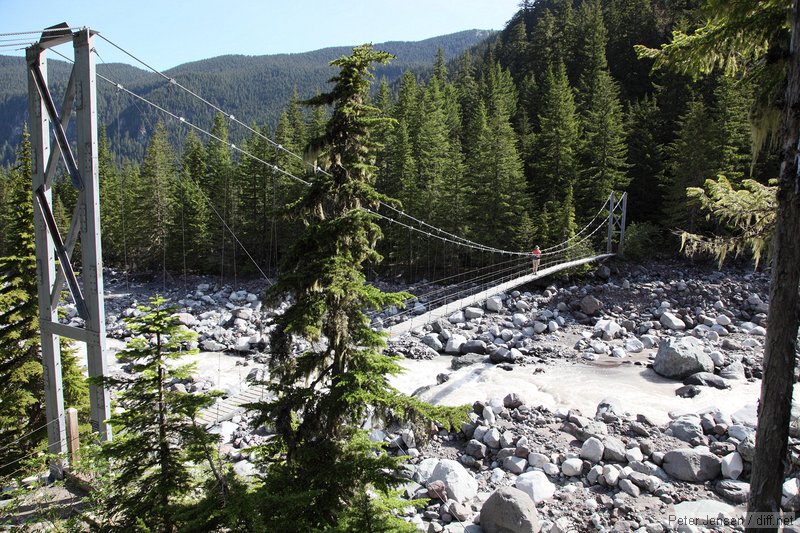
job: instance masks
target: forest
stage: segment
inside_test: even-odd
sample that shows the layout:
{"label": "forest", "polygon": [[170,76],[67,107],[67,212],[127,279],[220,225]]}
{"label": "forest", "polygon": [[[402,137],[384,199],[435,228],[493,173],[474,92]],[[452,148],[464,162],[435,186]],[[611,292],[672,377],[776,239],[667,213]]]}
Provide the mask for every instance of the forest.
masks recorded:
{"label": "forest", "polygon": [[[489,246],[524,251],[565,241],[594,216],[612,191],[628,191],[628,257],[643,260],[680,251],[682,231],[697,235],[725,234],[726,224],[708,216],[709,199],[697,191],[705,186],[766,192],[778,176],[780,152],[752,122],[762,88],[752,78],[654,69],[655,50],[669,43],[675,31],[698,27],[704,15],[694,0],[524,0],[504,30],[449,62],[441,49],[426,69],[407,70],[393,82],[361,76],[369,63],[389,64],[391,55],[360,47],[333,62],[342,71],[332,82],[352,81],[351,93],[293,94],[274,122],[253,123],[245,139],[223,113],[213,117],[206,139],[166,116],[144,128],[142,160],[113,152],[106,127],[99,134],[99,156],[104,264],[139,276],[210,274],[233,280],[263,272],[282,276],[276,289],[297,295],[299,309],[281,317],[271,339],[275,359],[270,370],[284,381],[270,384],[279,399],[260,406],[258,422],[274,421],[279,443],[262,451],[276,465],[255,493],[214,469],[214,461],[205,456],[210,438],[176,422],[173,438],[187,438],[186,455],[167,457],[152,467],[179,477],[157,490],[179,492],[185,461],[208,462],[212,473],[194,508],[157,493],[138,503],[137,510],[151,504],[155,525],[168,532],[179,520],[186,526],[253,530],[233,502],[245,506],[260,498],[276,505],[258,518],[273,526],[291,523],[291,507],[278,509],[297,490],[297,499],[314,498],[324,513],[295,528],[361,530],[366,516],[373,514],[390,523],[395,496],[378,473],[397,465],[382,455],[375,456],[354,424],[367,403],[400,412],[417,421],[453,422],[460,413],[438,411],[386,391],[383,376],[398,369],[381,356],[382,342],[362,321],[364,309],[398,304],[403,296],[372,291],[361,276],[396,278],[408,283],[431,278],[490,259],[461,254],[438,241],[412,242],[406,229],[381,225],[382,239],[373,251],[377,224],[345,208],[352,203],[394,202],[410,215],[446,231]],[[42,422],[41,367],[36,365],[35,323],[20,319],[36,313],[29,198],[30,146],[24,133],[14,163],[0,172],[0,219],[7,230],[0,234],[0,268],[6,277],[0,296],[2,342],[19,358],[3,362],[0,372],[12,369],[17,397],[0,401],[0,429],[17,438],[10,452],[18,452],[34,438],[23,431]],[[155,352],[145,343],[134,343],[123,352],[148,375],[185,341],[158,299],[131,326],[171,340]],[[136,501],[119,483],[137,476],[136,440],[169,440],[143,431],[103,452],[128,458],[111,505]],[[55,186],[54,213],[63,232],[68,228],[77,193],[64,177]],[[333,339],[325,350],[293,360],[291,333]],[[87,403],[75,363],[67,350],[65,391],[75,406]],[[153,398],[166,377],[160,373],[156,384],[106,382],[126,389],[122,399]],[[349,134],[364,142],[361,152],[336,143],[338,128],[351,112],[358,115]],[[338,156],[353,166],[319,179],[313,169]],[[333,384],[324,393],[298,384],[317,370]],[[344,242],[354,248],[339,265],[323,252]],[[198,397],[175,412],[189,418],[214,398]],[[132,410],[114,420],[127,429],[147,426]],[[345,484],[352,509],[338,510],[335,495],[343,488],[329,479]],[[352,198],[331,184],[356,182]],[[379,487],[383,498],[369,499],[365,487]],[[311,292],[331,281],[324,298]],[[319,473],[308,466],[324,456]],[[225,516],[213,509],[223,500]]]}
{"label": "forest", "polygon": [[[636,58],[634,44],[656,47],[665,42],[674,27],[691,23],[693,2],[617,1],[552,1],[524,4],[503,32],[448,64],[440,53],[426,74],[404,73],[396,83],[380,82],[373,87],[373,103],[394,121],[374,133],[381,146],[377,159],[377,190],[399,201],[406,212],[433,225],[483,244],[516,250],[561,242],[594,216],[612,190],[628,191],[628,220],[634,224],[630,236],[645,235],[645,243],[632,242],[631,253],[648,246],[646,237],[679,229],[698,232],[710,229],[698,203],[686,200],[686,187],[697,187],[721,174],[736,188],[747,177],[766,184],[776,169],[774,150],[763,150],[753,165],[748,113],[753,99],[752,87],[717,74],[697,79],[662,71],[651,72],[652,60]],[[167,117],[147,131],[145,155],[140,162],[112,154],[105,134],[101,140],[102,220],[105,265],[140,272],[253,274],[254,265],[245,258],[244,247],[264,271],[274,269],[297,229],[281,210],[298,195],[298,183],[229,148],[229,122],[220,114],[209,129],[216,138],[201,138]],[[307,110],[295,93],[274,124],[254,125],[263,135],[250,134],[239,146],[260,159],[301,178],[309,166],[271,147],[264,135],[299,155],[305,154],[308,142],[320,133],[327,117],[324,109]],[[431,275],[453,260],[453,252],[436,243],[409,249],[407,232],[386,229],[383,266],[417,278]],[[58,187],[57,217],[66,227],[75,195],[65,179]],[[177,129],[183,136],[178,152],[168,138]],[[0,181],[0,206],[10,205],[4,199],[9,178]]]}

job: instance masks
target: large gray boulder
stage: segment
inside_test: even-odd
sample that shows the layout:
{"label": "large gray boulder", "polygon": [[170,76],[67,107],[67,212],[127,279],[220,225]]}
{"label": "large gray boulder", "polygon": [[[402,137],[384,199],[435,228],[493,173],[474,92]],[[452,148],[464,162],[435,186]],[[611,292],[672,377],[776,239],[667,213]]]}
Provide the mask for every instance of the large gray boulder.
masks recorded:
{"label": "large gray boulder", "polygon": [[448,499],[452,499],[458,502],[463,502],[477,496],[478,484],[476,480],[461,464],[454,460],[442,459],[436,465],[427,481],[429,483],[438,480],[445,482]]}
{"label": "large gray boulder", "polygon": [[480,525],[485,533],[538,533],[540,529],[538,514],[533,501],[524,491],[511,487],[502,487],[493,492],[482,506],[480,516]]}
{"label": "large gray boulder", "polygon": [[457,355],[461,353],[461,349],[462,345],[466,343],[467,339],[463,335],[457,334],[453,334],[451,338],[447,342],[445,349],[445,353]]}
{"label": "large gray boulder", "polygon": [[653,366],[655,372],[662,376],[674,379],[683,379],[698,372],[713,372],[714,366],[712,359],[704,352],[702,342],[693,337],[682,337],[680,338],[668,338],[660,343]]}
{"label": "large gray boulder", "polygon": [[672,313],[668,312],[664,312],[660,318],[660,323],[666,328],[673,330],[678,331],[686,329],[686,323],[678,317]]}
{"label": "large gray boulder", "polygon": [[694,449],[688,448],[684,448],[669,451],[665,454],[661,465],[664,471],[674,478],[682,481],[695,482],[705,482],[719,477],[721,470],[721,459],[706,449],[698,448]]}
{"label": "large gray boulder", "polygon": [[522,474],[517,477],[515,481],[515,487],[525,493],[536,503],[552,498],[557,487],[549,480],[544,472],[538,471],[530,471]]}
{"label": "large gray boulder", "polygon": [[686,415],[677,418],[670,423],[669,429],[674,437],[689,443],[696,439],[702,439],[704,434],[701,425],[700,418],[695,415]]}

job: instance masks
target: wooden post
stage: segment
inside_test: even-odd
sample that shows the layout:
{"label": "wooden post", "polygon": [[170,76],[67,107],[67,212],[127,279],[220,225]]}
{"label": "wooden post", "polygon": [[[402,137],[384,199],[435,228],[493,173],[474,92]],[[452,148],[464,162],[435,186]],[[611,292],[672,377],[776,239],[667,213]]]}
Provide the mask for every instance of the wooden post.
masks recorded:
{"label": "wooden post", "polygon": [[68,408],[66,411],[67,448],[69,464],[73,468],[79,459],[79,435],[78,412],[76,408]]}

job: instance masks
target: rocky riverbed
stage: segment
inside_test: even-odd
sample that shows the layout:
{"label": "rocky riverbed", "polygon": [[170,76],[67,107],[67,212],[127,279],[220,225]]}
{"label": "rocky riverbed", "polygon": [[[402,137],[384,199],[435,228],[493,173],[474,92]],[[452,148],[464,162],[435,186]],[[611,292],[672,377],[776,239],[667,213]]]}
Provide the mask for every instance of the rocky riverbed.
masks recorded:
{"label": "rocky riverbed", "polygon": [[[758,398],[768,302],[768,275],[733,269],[719,272],[709,267],[677,262],[638,266],[622,264],[603,265],[582,280],[547,280],[548,286],[530,286],[491,298],[390,342],[389,351],[406,357],[407,373],[395,380],[396,387],[435,403],[472,405],[470,419],[455,431],[440,427],[433,435],[416,435],[407,427],[374,428],[372,438],[387,442],[392,453],[405,456],[406,497],[427,502],[418,512],[409,507],[407,518],[422,531],[644,531],[740,530],[754,448],[755,404]],[[180,321],[199,333],[201,370],[196,377],[176,385],[190,391],[223,388],[230,396],[247,386],[246,375],[263,375],[271,318],[286,306],[266,310],[260,300],[263,283],[254,282],[234,287],[197,279],[161,293],[180,305]],[[214,427],[222,435],[221,449],[243,475],[257,475],[246,449],[266,437],[263,430],[252,432],[243,413]],[[120,318],[137,313],[135,306],[156,290],[149,284],[124,285],[121,279],[112,284],[106,301],[109,337],[124,340],[129,334]],[[797,472],[800,453],[800,424],[795,416],[784,493],[784,510],[792,512],[800,508]],[[418,301],[413,307],[424,313],[426,301]],[[391,324],[391,313],[384,313],[380,321]],[[68,308],[66,320],[80,324]]]}

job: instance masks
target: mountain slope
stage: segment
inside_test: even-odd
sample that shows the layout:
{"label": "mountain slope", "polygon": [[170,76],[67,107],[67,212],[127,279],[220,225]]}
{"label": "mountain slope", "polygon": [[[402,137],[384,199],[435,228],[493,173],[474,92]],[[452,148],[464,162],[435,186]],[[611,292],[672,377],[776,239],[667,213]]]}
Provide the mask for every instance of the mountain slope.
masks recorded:
{"label": "mountain slope", "polygon": [[[256,56],[228,55],[187,63],[168,70],[165,74],[231,113],[244,122],[273,125],[295,89],[302,100],[325,89],[326,81],[336,72],[328,64],[331,60],[349,53],[353,47],[341,46],[303,53]],[[144,150],[141,141],[148,138],[158,120],[166,120],[163,115],[100,79],[98,85],[100,124],[106,126],[112,149],[122,155],[138,159]],[[98,58],[98,73],[121,84],[126,88],[205,128],[210,127],[214,112],[211,108],[172,86],[157,74],[128,65],[116,63],[105,64]],[[390,42],[375,44],[376,48],[398,56],[390,65],[380,67],[376,73],[378,79],[384,77],[391,83],[406,70],[421,72],[428,69],[440,47],[448,61],[493,33],[480,30],[470,30],[415,42]],[[0,165],[13,160],[13,148],[18,142],[27,113],[27,90],[23,58],[0,56]],[[68,63],[52,59],[49,63],[49,77],[56,100],[60,101],[69,70]],[[241,142],[243,133],[231,131],[232,141]]]}

